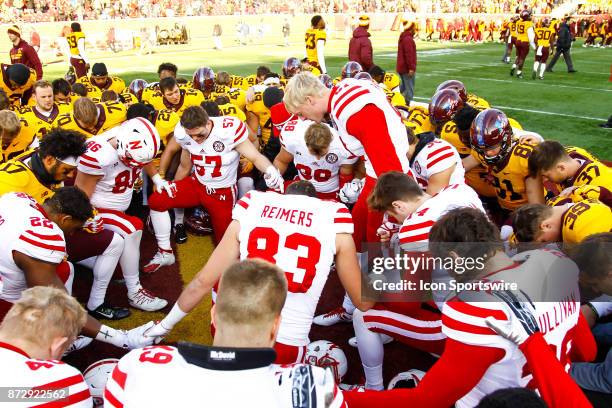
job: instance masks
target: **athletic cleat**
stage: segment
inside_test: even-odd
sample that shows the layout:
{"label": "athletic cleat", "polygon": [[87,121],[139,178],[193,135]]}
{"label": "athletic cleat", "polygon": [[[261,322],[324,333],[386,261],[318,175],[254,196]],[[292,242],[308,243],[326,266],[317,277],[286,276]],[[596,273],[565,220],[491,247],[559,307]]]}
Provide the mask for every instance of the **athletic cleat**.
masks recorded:
{"label": "athletic cleat", "polygon": [[515,68],[511,68],[510,72],[510,76],[514,76],[515,70]]}
{"label": "athletic cleat", "polygon": [[538,78],[541,80],[545,79],[544,78],[544,76],[539,76]]}
{"label": "athletic cleat", "polygon": [[517,74],[516,77],[519,79],[523,79],[524,78],[522,74],[521,72],[521,74]]}
{"label": "athletic cleat", "polygon": [[342,390],[345,391],[364,392],[365,392],[365,385],[361,384],[346,384],[342,383],[337,386]]}
{"label": "athletic cleat", "polygon": [[184,224],[180,223],[182,224],[176,224],[174,227],[175,242],[178,244],[182,244],[186,242],[188,238]]}
{"label": "athletic cleat", "polygon": [[168,302],[165,300],[157,297],[149,291],[141,287],[136,293],[132,295],[128,295],[129,302],[130,306],[141,310],[150,312],[155,311],[162,309],[167,306]]}
{"label": "athletic cleat", "polygon": [[345,309],[341,306],[325,314],[319,315],[313,319],[313,323],[320,326],[330,326],[339,323],[352,323],[352,314],[347,313]]}
{"label": "athletic cleat", "polygon": [[536,72],[537,71],[532,71],[532,80],[535,80],[537,75]]}
{"label": "athletic cleat", "polygon": [[98,307],[94,310],[88,310],[88,314],[97,319],[120,320],[129,317],[131,313],[128,308],[119,307],[115,307],[111,306],[106,303],[103,303]]}
{"label": "athletic cleat", "polygon": [[73,342],[64,352],[63,356],[67,356],[69,354],[73,352],[84,348],[90,344],[93,340],[93,338],[88,337],[80,335],[73,341]]}
{"label": "athletic cleat", "polygon": [[156,271],[162,267],[172,265],[175,263],[175,258],[174,253],[170,250],[171,251],[159,249],[154,256],[143,268],[144,273],[152,273]]}
{"label": "athletic cleat", "polygon": [[[383,341],[383,345],[391,342],[394,340],[393,337],[390,336],[382,333],[378,333],[381,335]],[[354,335],[354,337],[352,337],[348,340],[348,344],[353,347],[357,348],[358,347],[357,343],[357,339]]]}

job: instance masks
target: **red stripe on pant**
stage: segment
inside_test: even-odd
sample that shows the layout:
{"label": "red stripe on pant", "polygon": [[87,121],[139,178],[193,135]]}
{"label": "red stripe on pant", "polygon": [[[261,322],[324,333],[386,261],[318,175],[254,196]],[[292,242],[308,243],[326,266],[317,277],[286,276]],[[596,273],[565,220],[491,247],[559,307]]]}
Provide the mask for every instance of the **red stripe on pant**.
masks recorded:
{"label": "red stripe on pant", "polygon": [[294,346],[276,342],[274,348],[277,355],[274,364],[284,364],[303,363],[306,349],[306,346]]}
{"label": "red stripe on pant", "polygon": [[69,264],[67,261],[63,261],[57,265],[56,269],[56,273],[60,280],[65,284],[68,280],[70,276],[71,271],[69,270],[71,269]]}

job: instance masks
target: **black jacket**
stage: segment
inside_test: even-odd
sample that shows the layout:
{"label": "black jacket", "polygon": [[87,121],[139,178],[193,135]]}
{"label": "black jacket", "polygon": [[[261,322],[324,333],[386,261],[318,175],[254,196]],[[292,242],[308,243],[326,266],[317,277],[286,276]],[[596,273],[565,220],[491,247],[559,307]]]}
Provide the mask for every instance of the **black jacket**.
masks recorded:
{"label": "black jacket", "polygon": [[569,26],[566,22],[562,22],[559,28],[557,43],[557,47],[564,49],[569,49],[573,40],[570,30]]}

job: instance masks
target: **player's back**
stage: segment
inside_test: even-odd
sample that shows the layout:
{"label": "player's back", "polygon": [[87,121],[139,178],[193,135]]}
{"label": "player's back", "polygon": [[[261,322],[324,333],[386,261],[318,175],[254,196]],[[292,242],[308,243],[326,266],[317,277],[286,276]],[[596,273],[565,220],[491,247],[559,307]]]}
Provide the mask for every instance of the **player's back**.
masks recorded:
{"label": "player's back", "polygon": [[278,336],[278,341],[285,344],[300,346],[306,345],[315,309],[328,276],[336,252],[336,234],[342,233],[353,234],[353,223],[349,211],[343,204],[300,195],[282,195],[271,192],[265,193],[252,191],[239,200],[234,210],[233,218],[240,223],[239,241],[241,259],[250,258],[260,258],[276,264],[285,272],[288,283],[288,296],[282,312],[281,325]]}
{"label": "player's back", "polygon": [[419,152],[411,163],[417,180],[423,189],[427,188],[429,179],[436,174],[440,173],[454,166],[454,169],[449,178],[449,184],[460,184],[465,182],[465,170],[463,166],[461,158],[456,148],[450,143],[442,139],[436,139],[429,143]]}

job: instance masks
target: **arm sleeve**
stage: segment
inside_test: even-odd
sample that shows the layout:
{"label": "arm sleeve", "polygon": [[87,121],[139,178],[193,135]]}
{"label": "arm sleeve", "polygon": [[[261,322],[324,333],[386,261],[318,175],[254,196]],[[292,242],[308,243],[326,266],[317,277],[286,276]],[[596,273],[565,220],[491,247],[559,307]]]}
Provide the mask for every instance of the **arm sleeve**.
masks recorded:
{"label": "arm sleeve", "polygon": [[535,48],[535,35],[534,28],[532,27],[530,27],[527,31],[529,41],[532,48]]}
{"label": "arm sleeve", "polygon": [[578,322],[575,328],[572,340],[572,345],[570,353],[570,360],[574,362],[589,362],[595,359],[597,352],[597,345],[590,328],[585,318],[581,312],[579,316]]}
{"label": "arm sleeve", "polygon": [[612,393],[612,348],[607,354],[605,361],[601,363],[576,363],[572,365],[570,373],[572,377],[581,388],[606,393]]}
{"label": "arm sleeve", "polygon": [[[449,338],[446,342],[444,353],[441,357],[427,373],[416,388],[408,389],[397,389],[386,391],[345,392],[344,396],[350,408],[381,406],[396,406],[409,407],[426,406],[430,408],[448,408],[472,389],[481,379],[489,367],[503,357],[504,353],[503,349],[467,345]],[[453,387],[441,387],[440,384],[453,384]],[[461,381],[457,381],[460,377]]]}
{"label": "arm sleeve", "polygon": [[324,53],[325,47],[325,40],[321,39],[317,41],[317,57],[319,65],[321,69],[321,74],[326,74],[327,72],[326,66],[325,63],[325,57]]}
{"label": "arm sleeve", "polygon": [[86,64],[88,63],[88,59],[85,52],[85,40],[84,38],[80,38],[77,43],[77,47],[79,51],[79,53],[83,60]]}

